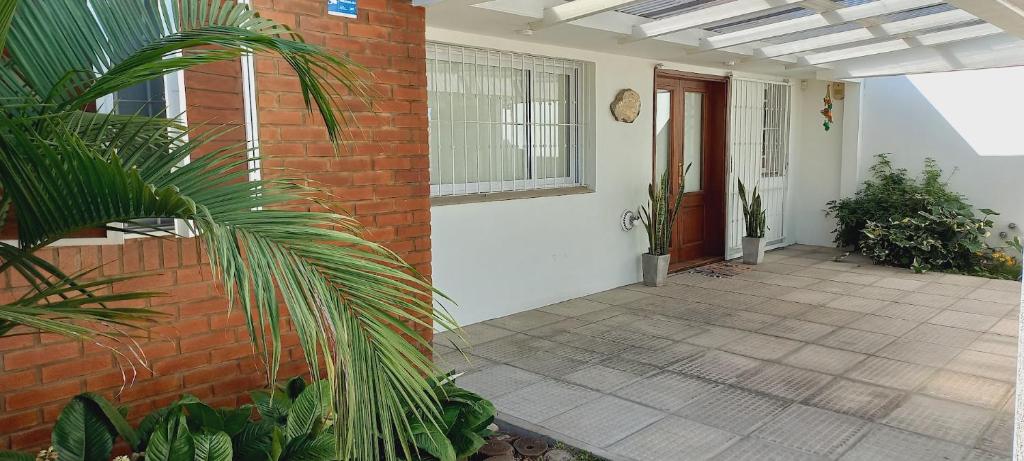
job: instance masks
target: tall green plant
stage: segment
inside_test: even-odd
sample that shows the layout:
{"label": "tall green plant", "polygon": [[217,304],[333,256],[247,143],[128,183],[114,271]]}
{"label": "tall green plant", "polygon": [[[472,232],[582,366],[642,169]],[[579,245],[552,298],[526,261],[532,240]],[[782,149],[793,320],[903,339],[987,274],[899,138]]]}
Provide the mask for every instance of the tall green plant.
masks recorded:
{"label": "tall green plant", "polygon": [[[111,293],[106,287],[125,278],[94,278],[95,274],[67,273],[35,255],[47,245],[87,228],[120,228],[119,224],[145,218],[176,218],[189,222],[228,298],[225,309],[236,308],[246,320],[251,339],[273,382],[281,359],[283,319],[286,312],[315,380],[325,378],[331,390],[337,459],[412,458],[413,424],[440,424],[437,399],[426,377],[437,373],[430,359],[420,351],[431,346],[414,328],[457,327],[451,317],[430,303],[435,292],[427,280],[392,252],[362,237],[360,225],[350,217],[324,208],[316,190],[300,185],[304,182],[264,171],[263,179],[251,181],[249,154],[243,145],[224,147],[201,156],[191,154],[227,131],[207,124],[202,134],[166,118],[88,113],[83,108],[112,93],[173,72],[235,59],[246,53],[277,55],[294,71],[308,110],[320,115],[330,142],[339,143],[343,119],[333,102],[345,94],[361,94],[364,88],[348,60],[307,42],[286,26],[260,16],[246,5],[224,0],[5,0],[0,12],[0,226],[11,208],[17,212],[18,245],[0,244],[0,271],[19,274],[30,282],[21,297],[0,306],[0,334],[46,332],[133,349],[134,337],[157,316],[143,305],[150,292]],[[125,358],[144,355],[124,352]]]}
{"label": "tall green plant", "polygon": [[763,238],[767,229],[766,218],[766,212],[762,205],[762,199],[755,186],[748,201],[745,185],[744,187],[742,180],[738,179],[738,190],[741,200],[746,232],[746,237],[757,238]]}
{"label": "tall green plant", "polygon": [[660,182],[650,184],[648,188],[649,202],[649,208],[643,205],[640,206],[640,217],[648,236],[649,246],[648,253],[654,255],[668,255],[671,245],[672,231],[684,194],[685,177],[692,164],[688,164],[681,175],[674,196],[670,181],[670,175],[667,169],[662,175]]}

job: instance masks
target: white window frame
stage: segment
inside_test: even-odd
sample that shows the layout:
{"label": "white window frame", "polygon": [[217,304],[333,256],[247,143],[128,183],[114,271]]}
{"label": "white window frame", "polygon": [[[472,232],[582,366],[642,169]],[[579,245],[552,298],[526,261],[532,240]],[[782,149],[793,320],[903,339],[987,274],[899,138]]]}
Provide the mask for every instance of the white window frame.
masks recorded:
{"label": "white window frame", "polygon": [[[587,123],[590,119],[588,111],[593,96],[588,87],[591,70],[585,62],[572,59],[542,56],[510,51],[428,41],[426,58],[437,63],[458,63],[475,66],[484,65],[492,68],[525,71],[526,93],[523,97],[529,110],[522,120],[502,121],[504,129],[517,131],[516,140],[517,144],[520,130],[527,139],[523,146],[527,177],[456,183],[454,179],[456,158],[453,153],[451,170],[452,180],[446,183],[440,177],[437,184],[430,184],[430,198],[449,197],[462,197],[486,194],[496,194],[587,186],[585,161],[587,157],[589,133]],[[541,115],[549,120],[535,125],[531,117],[535,114],[533,106],[537,101],[532,97],[532,86],[536,81],[532,74],[539,71],[563,75],[571,78],[567,101],[567,122],[561,123],[550,113]],[[544,140],[531,140],[535,128],[552,126],[566,126],[567,175],[561,177],[537,178],[544,175],[537,167],[537,148],[543,146]],[[478,168],[482,158],[487,158],[488,165],[494,164],[501,156],[489,147],[476,153]],[[462,122],[463,130],[478,129],[482,122],[469,120],[471,111],[480,111],[480,107],[464,107],[466,121]],[[452,138],[457,139],[455,114],[448,114]],[[430,155],[431,170],[440,170],[440,156]],[[432,154],[440,148],[440,140],[431,139],[428,144]],[[433,123],[444,115],[428,113],[428,123]],[[428,71],[428,105],[432,86],[429,81],[432,77]],[[512,104],[520,102],[513,97]],[[468,128],[474,122],[477,128]],[[471,146],[464,146],[467,153]]]}

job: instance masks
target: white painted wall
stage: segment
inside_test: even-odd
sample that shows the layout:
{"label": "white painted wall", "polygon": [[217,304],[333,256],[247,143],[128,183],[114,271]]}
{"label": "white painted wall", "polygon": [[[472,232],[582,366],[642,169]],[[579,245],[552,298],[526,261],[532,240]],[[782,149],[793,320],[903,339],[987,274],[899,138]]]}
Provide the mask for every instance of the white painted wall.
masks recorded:
{"label": "white painted wall", "polygon": [[907,168],[913,173],[919,172],[926,157],[934,157],[950,179],[950,188],[966,195],[970,203],[980,208],[990,208],[1001,213],[995,220],[994,234],[1004,231],[1020,235],[1006,227],[1011,222],[1024,226],[1024,207],[1019,196],[1020,172],[1024,170],[1024,127],[1021,123],[1020,109],[1024,104],[1024,93],[1019,90],[1020,81],[1024,81],[1024,68],[1008,68],[900,77],[878,77],[864,80],[860,158],[858,169],[859,178],[863,181],[876,153],[890,153],[895,166]]}
{"label": "white painted wall", "polygon": [[[640,279],[639,255],[646,250],[646,238],[640,225],[627,233],[619,228],[621,213],[646,201],[646,188],[650,179],[652,136],[653,61],[583,50],[530,43],[427,27],[428,40],[501,49],[593,62],[595,66],[596,180],[594,193],[440,206],[432,207],[433,280],[436,286],[459,304],[451,311],[460,323],[467,324],[498,317],[636,282]],[[607,107],[617,92],[624,88],[633,88],[644,98],[640,117],[632,124],[615,122]],[[666,63],[666,68],[721,75],[724,71]]]}
{"label": "white painted wall", "polygon": [[824,215],[825,203],[840,197],[840,183],[846,102],[833,100],[833,111],[834,123],[827,133],[822,126],[823,118],[819,112],[822,108],[826,82],[812,80],[796,86],[794,92],[792,149],[790,163],[790,200],[787,206],[789,217],[786,222],[788,239],[795,243],[832,246],[831,231],[834,227],[834,221]]}

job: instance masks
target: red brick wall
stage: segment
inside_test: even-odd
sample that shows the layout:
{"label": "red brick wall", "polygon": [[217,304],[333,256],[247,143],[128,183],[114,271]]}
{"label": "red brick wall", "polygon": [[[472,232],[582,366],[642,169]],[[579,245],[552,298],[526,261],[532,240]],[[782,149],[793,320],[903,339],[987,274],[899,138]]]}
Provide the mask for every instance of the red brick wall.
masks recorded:
{"label": "red brick wall", "polygon": [[[261,57],[256,60],[264,166],[298,169],[334,195],[334,206],[354,213],[367,228],[370,237],[396,251],[425,275],[430,275],[429,201],[423,10],[410,5],[408,0],[360,0],[358,20],[326,16],[324,0],[255,0],[255,7],[264,15],[286,23],[302,33],[307,40],[348,55],[372,73],[373,107],[354,97],[344,100],[354,122],[345,134],[352,141],[336,155],[316,117],[306,114],[293,76],[279,60]],[[33,449],[48,445],[50,429],[66,399],[83,391],[96,391],[129,406],[135,419],[187,392],[221,406],[244,402],[246,391],[264,385],[264,376],[252,357],[247,332],[239,314],[227,315],[226,304],[194,239],[135,239],[118,246],[71,246],[46,250],[42,254],[69,272],[102,264],[101,275],[144,273],[148,276],[116,289],[156,289],[169,294],[151,301],[150,307],[170,315],[152,330],[152,338],[140,341],[151,369],[137,369],[137,377],[121,391],[124,360],[100,346],[47,336],[27,335],[0,338],[0,449]],[[242,105],[238,62],[196,68],[186,74],[188,117],[191,124],[208,122],[240,125]],[[281,375],[300,373],[305,367],[293,337],[287,337]],[[8,273],[0,275],[0,301],[22,294],[26,282]],[[220,141],[226,143],[244,139],[240,128]]]}

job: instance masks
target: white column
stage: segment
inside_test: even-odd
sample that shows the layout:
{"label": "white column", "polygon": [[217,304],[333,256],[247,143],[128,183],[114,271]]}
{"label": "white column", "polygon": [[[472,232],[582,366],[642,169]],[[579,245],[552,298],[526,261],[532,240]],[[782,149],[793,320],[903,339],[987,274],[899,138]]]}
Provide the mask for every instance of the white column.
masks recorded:
{"label": "white column", "polygon": [[[1024,351],[1024,324],[1020,324],[1020,314],[1018,314],[1019,329],[1018,334],[1017,371],[1015,403],[1014,434],[1013,461],[1024,461],[1024,390],[1020,384],[1024,379],[1024,361],[1022,357],[1021,351]],[[1024,311],[1024,289],[1022,289],[1021,296],[1021,310]]]}

